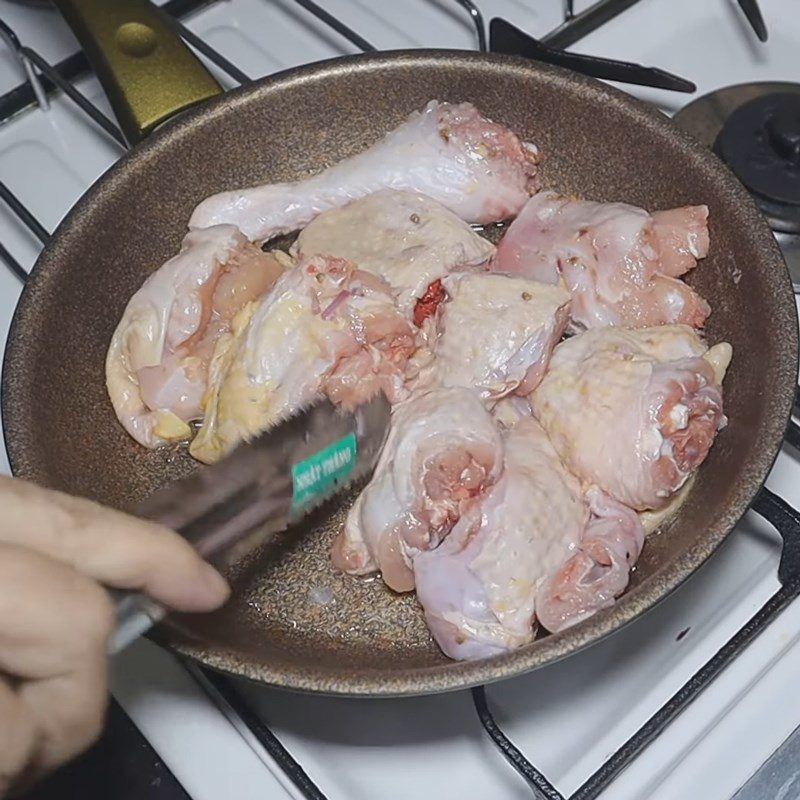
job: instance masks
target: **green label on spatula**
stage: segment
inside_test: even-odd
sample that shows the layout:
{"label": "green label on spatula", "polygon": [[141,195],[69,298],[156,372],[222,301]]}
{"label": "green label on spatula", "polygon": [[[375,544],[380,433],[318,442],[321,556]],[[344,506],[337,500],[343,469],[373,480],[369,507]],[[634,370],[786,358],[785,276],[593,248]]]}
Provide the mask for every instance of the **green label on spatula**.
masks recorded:
{"label": "green label on spatula", "polygon": [[293,493],[292,509],[296,508],[316,501],[331,491],[335,484],[344,482],[356,465],[357,457],[357,441],[355,435],[351,433],[292,467]]}

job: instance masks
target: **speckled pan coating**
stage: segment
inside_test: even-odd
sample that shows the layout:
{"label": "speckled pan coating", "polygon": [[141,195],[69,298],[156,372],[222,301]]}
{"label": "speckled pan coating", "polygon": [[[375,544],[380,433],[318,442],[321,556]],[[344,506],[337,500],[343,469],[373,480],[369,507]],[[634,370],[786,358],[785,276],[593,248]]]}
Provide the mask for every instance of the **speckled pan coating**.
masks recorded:
{"label": "speckled pan coating", "polygon": [[[791,405],[797,370],[797,319],[787,272],[770,231],[747,194],[717,159],[653,110],[588,78],[518,60],[459,52],[417,51],[341,59],[291,71],[232,93],[176,121],[116,165],[76,204],[39,260],[16,315],[6,352],[3,405],[7,442],[16,474],[127,509],[167,480],[193,468],[182,449],[148,452],[136,445],[117,424],[105,392],[103,366],[107,344],[127,300],[149,272],[176,251],[194,204],[213,192],[249,184],[298,178],[365,148],[430,99],[474,102],[482,111],[540,145],[547,158],[542,170],[545,185],[604,201],[624,200],[653,209],[704,202],[711,208],[711,255],[689,279],[712,304],[709,339],[731,341],[735,356],[726,384],[726,406],[731,422],[719,438],[685,506],[669,529],[648,541],[628,593],[613,608],[562,634],[546,637],[506,657],[471,663],[449,663],[433,645],[413,596],[395,597],[377,581],[359,581],[332,573],[327,549],[343,518],[344,506],[331,519],[323,513],[237,569],[235,598],[220,612],[202,619],[177,619],[159,633],[162,642],[208,665],[257,680],[293,689],[355,695],[404,695],[450,690],[515,675],[576,652],[643,613],[675,588],[714,551],[753,500],[777,454]],[[333,600],[325,606],[314,601],[313,589],[331,588]]]}

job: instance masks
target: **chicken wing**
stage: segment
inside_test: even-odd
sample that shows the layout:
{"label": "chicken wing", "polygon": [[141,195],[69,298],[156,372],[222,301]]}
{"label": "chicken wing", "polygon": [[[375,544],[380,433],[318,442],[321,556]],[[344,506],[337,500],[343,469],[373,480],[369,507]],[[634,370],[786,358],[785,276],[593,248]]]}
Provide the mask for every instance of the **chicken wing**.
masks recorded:
{"label": "chicken wing", "polygon": [[621,203],[599,203],[566,197],[547,191],[533,196],[500,241],[492,269],[554,284],[562,280],[573,296],[571,316],[577,330],[612,325],[643,327],[662,324],[684,324],[701,328],[710,312],[708,304],[678,277],[695,266],[708,252],[707,206],[688,207],[649,214],[642,209]]}
{"label": "chicken wing", "polygon": [[546,375],[531,397],[533,411],[548,433],[567,468],[588,484],[595,484],[617,500],[637,510],[662,508],[705,458],[716,434],[724,425],[721,382],[732,352],[727,342],[709,348],[689,326],[662,326],[642,329],[603,328],[587,331],[556,346]]}
{"label": "chicken wing", "polygon": [[[429,337],[434,358],[427,369],[427,379],[438,385],[477,388],[484,398],[493,401],[511,394],[526,396],[538,385],[545,372],[553,349],[562,336],[569,317],[570,294],[562,288],[506,275],[482,272],[450,275],[442,281],[446,297],[435,317],[433,334]],[[423,371],[420,382],[427,380]]]}
{"label": "chicken wing", "polygon": [[270,184],[213,195],[196,207],[190,221],[190,228],[200,228],[224,222],[236,224],[252,241],[265,241],[277,235],[302,228],[319,214],[384,188],[390,188],[422,193],[441,203],[468,223],[486,223],[509,218],[517,214],[534,188],[539,153],[534,146],[523,142],[510,130],[485,118],[469,103],[454,104],[431,101],[423,111],[414,113],[402,124],[366,151],[345,160],[308,179],[294,183]]}
{"label": "chicken wing", "polygon": [[590,515],[578,481],[565,470],[541,426],[532,418],[522,419],[506,436],[503,476],[481,501],[462,516],[455,528],[437,549],[416,554],[412,561],[417,593],[428,625],[444,653],[455,659],[476,659],[503,653],[533,641],[538,587],[550,573],[555,573],[577,548]]}
{"label": "chicken wing", "polygon": [[[496,249],[491,243],[473,231],[471,227],[437,201],[417,193],[385,189],[319,215],[299,235],[291,251],[300,258],[320,254],[345,258],[382,277],[398,291],[400,306],[420,324],[427,314],[420,317],[417,306],[432,284],[459,267],[476,267],[488,262]],[[430,305],[430,297],[422,305]]]}
{"label": "chicken wing", "polygon": [[245,304],[265,294],[285,268],[274,255],[266,254],[250,243],[233,225],[222,225],[190,233],[185,237],[180,252],[150,276],[130,300],[112,337],[106,360],[107,388],[118,419],[133,438],[146,447],[155,447],[168,441],[189,438],[188,422],[202,417],[201,400],[207,387],[208,365],[216,340],[230,329],[232,319]]}
{"label": "chicken wing", "polygon": [[503,447],[500,432],[476,392],[463,388],[443,388],[413,396],[394,409],[389,436],[372,479],[349,513],[344,530],[334,544],[332,559],[337,569],[354,574],[364,574],[380,570],[385,583],[396,591],[412,590],[414,583],[410,566],[414,553],[436,547],[477,497],[496,481],[502,469]]}
{"label": "chicken wing", "polygon": [[191,455],[209,464],[221,458],[241,441],[250,438],[322,394],[349,408],[356,405],[382,389],[393,402],[403,398],[404,365],[415,344],[412,325],[398,310],[391,290],[382,280],[341,259],[314,257],[285,272],[259,303],[250,303],[235,317],[231,332],[218,341],[209,371],[209,388],[204,399],[205,421],[190,447]]}

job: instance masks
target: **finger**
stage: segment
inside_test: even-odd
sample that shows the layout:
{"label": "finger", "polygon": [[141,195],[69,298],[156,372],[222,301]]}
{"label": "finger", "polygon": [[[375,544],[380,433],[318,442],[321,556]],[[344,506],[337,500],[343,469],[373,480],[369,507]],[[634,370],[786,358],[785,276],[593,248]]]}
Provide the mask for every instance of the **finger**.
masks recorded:
{"label": "finger", "polygon": [[88,652],[103,651],[114,624],[114,612],[109,595],[95,582],[67,565],[34,551],[15,545],[0,544],[0,674],[35,680],[41,680],[63,676],[84,663]]}
{"label": "finger", "polygon": [[3,797],[18,780],[20,776],[26,773],[34,752],[36,728],[34,718],[30,710],[7,682],[0,680],[0,797]]}
{"label": "finger", "polygon": [[[107,642],[113,627],[114,615],[109,596],[98,584],[64,564],[25,548],[0,544],[0,671],[10,677],[18,702],[14,703],[6,693],[4,699],[13,717],[10,724],[11,736],[16,736],[15,723],[21,721],[23,734],[29,736],[33,730],[34,744],[29,753],[26,771],[40,774],[69,759],[90,745],[100,732],[107,700]],[[8,760],[20,764],[19,755]],[[5,725],[5,717],[0,715],[0,725]]]}
{"label": "finger", "polygon": [[23,545],[73,566],[86,575],[112,587],[141,590],[166,606],[183,611],[204,611],[216,608],[228,598],[229,588],[217,571],[203,560],[188,543],[174,532],[156,523],[141,520],[83,499],[43,489],[18,479],[0,478],[0,542]]}
{"label": "finger", "polygon": [[99,737],[102,732],[108,700],[107,656],[104,648],[95,648],[72,673],[38,682],[25,682],[18,690],[18,696],[30,713],[36,727],[36,743],[33,755],[24,777],[39,776],[70,760],[91,746]]}

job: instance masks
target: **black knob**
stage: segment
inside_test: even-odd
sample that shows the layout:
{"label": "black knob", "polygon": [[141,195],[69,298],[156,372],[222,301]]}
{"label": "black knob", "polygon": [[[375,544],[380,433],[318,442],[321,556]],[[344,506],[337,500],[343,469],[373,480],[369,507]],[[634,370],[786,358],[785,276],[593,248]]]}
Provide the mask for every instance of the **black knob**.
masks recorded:
{"label": "black knob", "polygon": [[728,117],[714,144],[714,150],[750,191],[756,202],[777,230],[800,231],[800,93],[782,92],[758,97],[736,108]]}
{"label": "black knob", "polygon": [[800,165],[800,96],[798,102],[794,107],[788,106],[779,106],[766,121],[766,128],[769,142],[776,152],[793,164]]}

